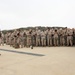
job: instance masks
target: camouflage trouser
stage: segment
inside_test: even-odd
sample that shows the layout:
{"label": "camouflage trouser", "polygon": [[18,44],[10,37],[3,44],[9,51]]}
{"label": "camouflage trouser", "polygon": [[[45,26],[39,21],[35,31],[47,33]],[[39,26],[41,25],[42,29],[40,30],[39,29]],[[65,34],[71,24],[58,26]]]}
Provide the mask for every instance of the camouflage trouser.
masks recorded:
{"label": "camouflage trouser", "polygon": [[9,42],[9,38],[6,38],[6,43],[8,46]]}
{"label": "camouflage trouser", "polygon": [[67,36],[64,36],[65,42],[65,46],[67,46]]}
{"label": "camouflage trouser", "polygon": [[9,38],[9,44],[11,47],[12,43],[12,38]]}
{"label": "camouflage trouser", "polygon": [[22,49],[24,46],[24,38],[22,36],[20,39],[20,45]]}
{"label": "camouflage trouser", "polygon": [[27,46],[28,48],[31,44],[31,38],[29,37],[27,37]]}
{"label": "camouflage trouser", "polygon": [[32,45],[35,46],[36,46],[36,37],[34,35],[32,38]]}
{"label": "camouflage trouser", "polygon": [[41,45],[40,40],[41,40],[39,36],[36,36],[36,46],[40,46]]}
{"label": "camouflage trouser", "polygon": [[11,39],[11,43],[10,46],[13,46],[14,43],[14,39]]}
{"label": "camouflage trouser", "polygon": [[73,36],[73,45],[75,45],[75,33]]}
{"label": "camouflage trouser", "polygon": [[0,44],[1,46],[2,39],[0,37]]}
{"label": "camouflage trouser", "polygon": [[25,36],[24,41],[24,47],[27,46],[27,40]]}
{"label": "camouflage trouser", "polygon": [[72,36],[67,36],[67,45],[68,47],[70,43],[71,47],[73,44],[73,40],[72,42],[73,38]]}
{"label": "camouflage trouser", "polygon": [[60,39],[60,45],[63,46],[65,45],[65,38],[61,36]]}
{"label": "camouflage trouser", "polygon": [[58,44],[60,47],[60,34],[58,37]]}
{"label": "camouflage trouser", "polygon": [[47,36],[47,44],[48,46],[52,46],[52,37],[51,36]]}
{"label": "camouflage trouser", "polygon": [[20,44],[22,49],[23,47],[27,46],[27,44],[26,46],[27,42],[30,42],[28,41],[30,40],[26,41],[26,37],[22,37],[21,39],[20,37]]}
{"label": "camouflage trouser", "polygon": [[58,46],[58,37],[54,37],[54,46]]}
{"label": "camouflage trouser", "polygon": [[1,42],[4,47],[4,38],[2,38]]}
{"label": "camouflage trouser", "polygon": [[41,42],[42,46],[46,46],[46,38],[45,37],[41,37]]}
{"label": "camouflage trouser", "polygon": [[74,38],[74,46],[75,44],[75,36]]}
{"label": "camouflage trouser", "polygon": [[15,37],[17,38],[14,38],[14,40],[13,44],[14,42],[13,47],[16,48],[20,48],[20,44],[19,46],[20,42],[19,38]]}

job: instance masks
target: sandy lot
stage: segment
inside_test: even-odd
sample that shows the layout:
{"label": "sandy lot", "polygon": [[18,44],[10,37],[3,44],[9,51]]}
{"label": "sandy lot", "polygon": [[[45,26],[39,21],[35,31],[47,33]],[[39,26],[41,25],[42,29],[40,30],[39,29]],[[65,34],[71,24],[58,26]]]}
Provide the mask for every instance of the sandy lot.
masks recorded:
{"label": "sandy lot", "polygon": [[7,45],[3,46],[0,46],[0,54],[1,52],[0,61],[0,75],[75,75],[75,47],[35,47],[34,49],[26,48],[15,49]]}

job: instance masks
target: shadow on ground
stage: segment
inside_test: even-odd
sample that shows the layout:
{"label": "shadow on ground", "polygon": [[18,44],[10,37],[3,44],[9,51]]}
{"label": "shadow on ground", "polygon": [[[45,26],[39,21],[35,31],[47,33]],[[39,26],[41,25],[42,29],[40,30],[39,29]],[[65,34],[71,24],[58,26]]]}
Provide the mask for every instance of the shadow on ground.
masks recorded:
{"label": "shadow on ground", "polygon": [[10,50],[4,49],[0,49],[0,51],[5,51],[14,53],[23,54],[31,55],[36,56],[44,56],[46,55],[40,54],[32,53],[19,51]]}

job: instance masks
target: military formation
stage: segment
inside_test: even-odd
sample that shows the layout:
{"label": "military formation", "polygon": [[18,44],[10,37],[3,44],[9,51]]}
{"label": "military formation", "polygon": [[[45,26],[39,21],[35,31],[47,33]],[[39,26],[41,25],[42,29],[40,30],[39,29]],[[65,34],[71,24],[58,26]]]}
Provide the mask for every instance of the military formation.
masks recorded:
{"label": "military formation", "polygon": [[4,45],[4,44],[12,46],[10,47],[18,48],[22,48],[27,47],[27,48],[31,46],[36,47],[44,47],[49,46],[47,47],[58,46],[75,46],[75,29],[73,28],[74,29],[66,28],[46,28],[42,30],[38,28],[34,28],[36,29],[22,30],[15,30],[12,32],[8,32],[5,34],[4,35],[1,31],[0,34],[0,45]]}

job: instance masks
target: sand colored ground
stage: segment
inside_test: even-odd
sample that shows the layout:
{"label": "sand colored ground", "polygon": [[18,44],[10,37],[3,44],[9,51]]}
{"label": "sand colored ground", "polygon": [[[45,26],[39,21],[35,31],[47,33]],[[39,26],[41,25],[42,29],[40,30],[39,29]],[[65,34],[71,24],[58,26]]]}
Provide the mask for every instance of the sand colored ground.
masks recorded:
{"label": "sand colored ground", "polygon": [[15,49],[9,46],[5,45],[6,46],[0,46],[0,54],[1,52],[0,61],[0,75],[75,75],[75,47],[35,47],[34,49],[26,48]]}

